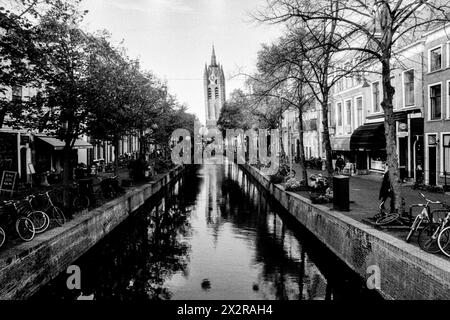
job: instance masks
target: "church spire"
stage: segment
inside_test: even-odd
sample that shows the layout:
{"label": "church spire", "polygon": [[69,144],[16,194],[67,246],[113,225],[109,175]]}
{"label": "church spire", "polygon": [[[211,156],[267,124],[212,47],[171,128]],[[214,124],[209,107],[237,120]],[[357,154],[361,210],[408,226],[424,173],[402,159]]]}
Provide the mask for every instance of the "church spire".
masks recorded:
{"label": "church spire", "polygon": [[211,64],[211,66],[217,66],[215,51],[214,46],[213,44],[212,49]]}

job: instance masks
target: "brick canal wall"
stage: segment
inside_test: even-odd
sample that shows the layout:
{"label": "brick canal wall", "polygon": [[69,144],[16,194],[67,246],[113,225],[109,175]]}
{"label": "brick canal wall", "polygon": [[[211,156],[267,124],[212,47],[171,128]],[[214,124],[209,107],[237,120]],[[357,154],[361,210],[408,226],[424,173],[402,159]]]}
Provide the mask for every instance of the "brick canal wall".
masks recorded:
{"label": "brick canal wall", "polygon": [[155,194],[171,181],[177,179],[183,168],[179,166],[157,180],[142,186],[131,188],[123,195],[88,213],[76,215],[73,220],[69,221],[62,227],[55,228],[37,236],[32,242],[19,244],[19,245],[0,253],[0,299],[24,299],[31,296],[41,287],[66,269],[72,263],[93,246],[107,234],[127,218],[129,214],[141,207],[151,196]]}
{"label": "brick canal wall", "polygon": [[282,186],[273,184],[256,168],[246,165],[241,165],[244,169],[260,183],[286,209],[303,225],[310,231],[353,270],[365,280],[371,275],[367,273],[368,266],[377,265],[380,269],[381,288],[379,292],[387,299],[450,299],[450,262],[440,256],[427,253],[415,246],[353,219],[340,212],[334,211],[323,205],[312,204],[310,200],[297,194],[284,191]]}

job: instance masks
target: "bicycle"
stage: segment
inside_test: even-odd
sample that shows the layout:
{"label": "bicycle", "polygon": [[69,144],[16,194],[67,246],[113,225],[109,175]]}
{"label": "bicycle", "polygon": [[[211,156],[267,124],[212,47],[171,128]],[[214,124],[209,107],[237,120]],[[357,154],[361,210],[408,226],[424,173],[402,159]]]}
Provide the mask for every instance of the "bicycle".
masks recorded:
{"label": "bicycle", "polygon": [[402,225],[406,225],[410,224],[412,218],[408,215],[406,215],[404,210],[405,202],[404,198],[402,198],[401,203],[401,208],[400,212],[389,212],[388,214],[384,208],[384,205],[385,201],[382,201],[379,206],[379,213],[377,213],[374,217],[375,221],[375,225],[379,226],[383,226],[391,224],[394,222],[397,222]]}
{"label": "bicycle", "polygon": [[446,224],[442,230],[440,231],[437,239],[437,243],[439,248],[442,253],[448,257],[450,257],[450,249],[446,249],[450,248],[449,244],[450,242],[450,227],[448,223],[450,219],[450,213],[449,213],[446,218],[447,218]]}
{"label": "bicycle", "polygon": [[[450,256],[450,254],[445,251],[450,241],[449,232],[442,233],[446,228],[450,221],[450,212],[445,210],[446,214],[445,217],[440,219],[437,223],[431,223],[421,230],[418,241],[421,248],[425,251],[430,253],[434,253],[443,252],[445,255]],[[446,239],[440,234],[443,234],[448,237]],[[441,236],[440,243],[439,240],[439,236]]]}
{"label": "bicycle", "polygon": [[[36,233],[34,225],[31,219],[23,215],[18,211],[17,206],[15,202],[11,200],[7,201],[4,201],[4,205],[0,208],[0,215],[2,218],[6,217],[7,219],[6,223],[12,230],[12,224],[14,224],[14,228],[18,236],[24,241],[30,241],[34,239]],[[2,246],[5,241],[6,237],[6,231],[2,228],[3,239],[2,240]],[[14,223],[12,219],[13,215],[16,217]]]}
{"label": "bicycle", "polygon": [[45,232],[48,228],[50,223],[50,219],[48,215],[44,212],[39,210],[35,210],[33,206],[32,202],[35,198],[35,195],[30,195],[25,198],[25,202],[21,203],[18,207],[18,210],[22,211],[24,215],[28,217],[34,223],[36,233],[41,233]]}
{"label": "bicycle", "polygon": [[422,209],[421,211],[415,218],[408,234],[405,241],[409,242],[414,233],[418,230],[422,222],[428,223],[428,224],[433,222],[433,213],[432,213],[430,208],[430,204],[437,204],[444,205],[439,201],[434,201],[427,198],[426,197],[423,193],[419,194],[426,200],[426,204],[415,204],[411,206],[410,207],[410,213],[412,212],[412,208],[415,207],[421,207]]}
{"label": "bicycle", "polygon": [[280,163],[277,171],[277,175],[286,176],[284,177],[289,176],[293,177],[296,175],[296,171],[289,166],[288,164],[282,163],[281,165]]}
{"label": "bicycle", "polygon": [[90,207],[90,200],[88,195],[82,192],[80,188],[80,184],[74,181],[74,185],[77,189],[76,194],[73,200],[72,204],[76,211],[81,211]]}
{"label": "bicycle", "polygon": [[52,200],[50,195],[50,191],[47,191],[39,196],[44,197],[46,202],[44,206],[45,209],[41,211],[43,211],[50,214],[49,215],[54,222],[56,222],[57,225],[61,226],[66,222],[66,218],[62,210],[56,206],[55,205]]}

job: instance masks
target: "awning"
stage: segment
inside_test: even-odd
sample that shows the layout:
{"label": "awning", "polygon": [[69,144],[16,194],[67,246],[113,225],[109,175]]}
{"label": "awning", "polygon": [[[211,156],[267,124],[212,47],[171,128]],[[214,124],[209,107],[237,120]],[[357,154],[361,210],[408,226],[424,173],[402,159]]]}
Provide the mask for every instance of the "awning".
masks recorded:
{"label": "awning", "polygon": [[332,151],[350,151],[350,137],[335,137],[330,139]]}
{"label": "awning", "polygon": [[371,123],[365,124],[357,128],[353,133],[350,140],[350,150],[381,150],[386,148],[386,145],[384,131],[384,122],[378,122],[376,123]]}
{"label": "awning", "polygon": [[[47,143],[52,146],[55,150],[63,150],[65,145],[64,141],[61,140],[55,137],[47,136],[35,136],[42,141]],[[90,149],[94,147],[89,143],[83,140],[79,139],[77,139],[73,145],[73,149]]]}

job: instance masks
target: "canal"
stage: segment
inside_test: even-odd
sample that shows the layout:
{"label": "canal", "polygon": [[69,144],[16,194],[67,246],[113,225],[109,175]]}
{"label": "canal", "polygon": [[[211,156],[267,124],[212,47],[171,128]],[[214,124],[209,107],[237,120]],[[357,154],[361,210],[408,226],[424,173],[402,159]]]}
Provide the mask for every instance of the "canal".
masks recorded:
{"label": "canal", "polygon": [[154,197],[74,263],[81,270],[81,290],[68,290],[66,282],[69,274],[63,273],[42,288],[32,299],[77,299],[82,295],[94,300],[207,299],[244,299],[311,300],[315,299],[340,300],[381,299],[376,293],[367,289],[364,282],[331,252],[267,196],[261,188],[235,164],[188,166],[181,179]]}

